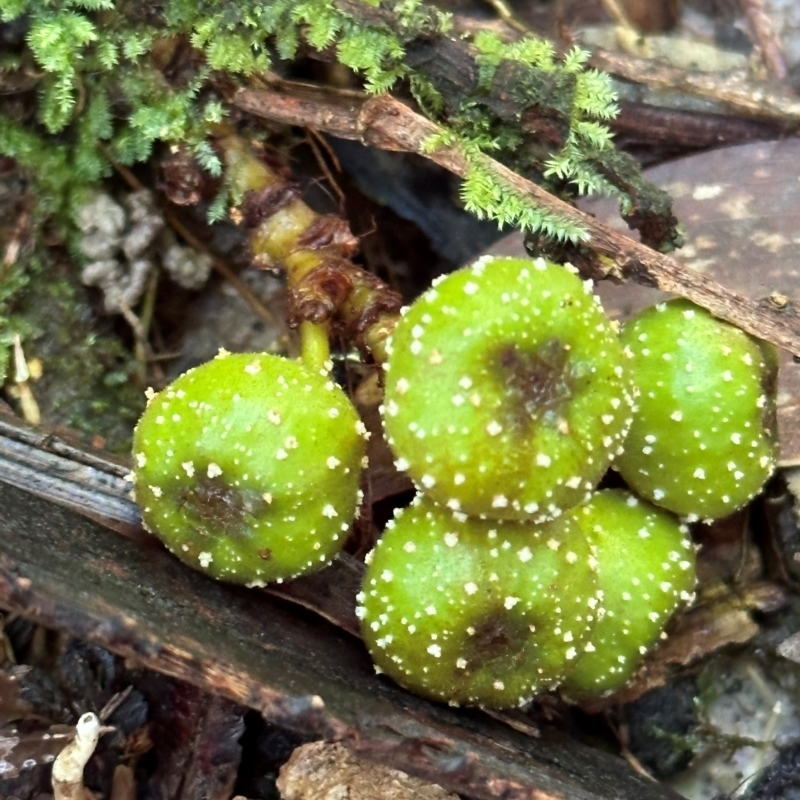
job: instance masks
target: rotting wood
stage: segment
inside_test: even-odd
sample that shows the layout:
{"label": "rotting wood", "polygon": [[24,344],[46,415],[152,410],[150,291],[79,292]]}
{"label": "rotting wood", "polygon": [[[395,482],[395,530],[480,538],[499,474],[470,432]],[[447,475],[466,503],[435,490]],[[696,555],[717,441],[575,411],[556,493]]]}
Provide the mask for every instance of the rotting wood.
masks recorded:
{"label": "rotting wood", "polygon": [[0,606],[73,636],[92,641],[144,667],[178,678],[257,710],[271,722],[309,736],[343,741],[362,756],[403,770],[480,800],[612,800],[667,800],[677,795],[634,774],[621,759],[586,747],[553,730],[544,730],[537,740],[479,712],[448,709],[417,698],[375,675],[365,650],[354,637],[267,594],[215,582],[179,563],[151,537],[118,535],[94,521],[4,482],[9,477],[3,468],[0,477]]}
{"label": "rotting wood", "polygon": [[[651,249],[566,203],[487,156],[484,162],[506,182],[538,204],[583,227],[590,235],[588,246],[599,258],[591,258],[591,268],[586,277],[636,282],[686,298],[750,333],[796,355],[800,355],[800,315],[791,304],[781,309],[751,300],[686,267],[676,259]],[[236,106],[257,116],[327,131],[329,126],[338,136],[358,140],[381,149],[414,153],[426,157],[457,175],[465,177],[469,167],[459,148],[449,147],[427,152],[423,144],[440,130],[437,126],[399,101],[386,95],[363,99],[359,106],[350,94],[340,102],[333,94],[316,98],[314,112],[309,116],[306,89],[303,102],[296,102],[284,84],[282,89],[239,90],[232,99]]]}

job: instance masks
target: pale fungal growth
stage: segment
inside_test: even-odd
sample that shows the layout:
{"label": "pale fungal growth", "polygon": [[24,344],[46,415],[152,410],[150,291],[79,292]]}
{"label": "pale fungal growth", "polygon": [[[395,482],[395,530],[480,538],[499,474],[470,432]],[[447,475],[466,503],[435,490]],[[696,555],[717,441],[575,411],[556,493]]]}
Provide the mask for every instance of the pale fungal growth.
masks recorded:
{"label": "pale fungal growth", "polygon": [[[537,693],[559,684],[571,666],[575,647],[589,636],[596,618],[596,578],[587,538],[574,522],[558,522],[558,535],[567,546],[555,550],[548,545],[554,523],[538,526],[530,522],[483,520],[454,514],[421,495],[410,507],[396,514],[371,556],[357,610],[367,646],[380,670],[416,693],[452,703],[500,708],[526,704]],[[384,579],[387,572],[393,576],[390,583]]]}
{"label": "pale fungal growth", "polygon": [[94,752],[103,729],[96,714],[90,712],[82,715],[78,721],[75,731],[75,738],[62,750],[53,763],[52,774],[52,783],[54,800],[74,800],[87,796],[83,782],[83,770]]}
{"label": "pale fungal growth", "polygon": [[673,300],[642,312],[624,325],[620,339],[633,351],[633,375],[640,392],[632,426],[616,466],[630,487],[639,494],[680,515],[709,519],[724,516],[745,505],[761,488],[776,464],[775,390],[777,363],[773,348],[684,300]]}
{"label": "pale fungal growth", "polygon": [[620,446],[630,421],[633,391],[622,346],[594,296],[571,270],[541,261],[499,258],[481,260],[471,267],[446,276],[408,308],[395,330],[387,368],[384,424],[389,444],[414,481],[438,503],[457,506],[466,514],[543,521],[586,499],[591,488],[599,481]]}
{"label": "pale fungal growth", "polygon": [[185,289],[198,290],[204,286],[211,272],[212,261],[209,256],[177,242],[173,233],[165,227],[165,221],[152,193],[145,188],[126,195],[122,206],[106,192],[95,192],[76,212],[76,221],[81,231],[77,246],[88,261],[81,274],[83,284],[101,289],[104,296],[104,305],[107,312],[114,313],[134,307],[142,297],[151,273],[159,263],[173,280]]}
{"label": "pale fungal growth", "polygon": [[365,449],[365,430],[346,394],[325,375],[289,359],[267,354],[222,354],[217,358],[186,373],[152,398],[134,433],[134,469],[137,497],[144,523],[184,562],[219,579],[254,585],[290,578],[325,567],[342,547],[360,502],[359,481]]}

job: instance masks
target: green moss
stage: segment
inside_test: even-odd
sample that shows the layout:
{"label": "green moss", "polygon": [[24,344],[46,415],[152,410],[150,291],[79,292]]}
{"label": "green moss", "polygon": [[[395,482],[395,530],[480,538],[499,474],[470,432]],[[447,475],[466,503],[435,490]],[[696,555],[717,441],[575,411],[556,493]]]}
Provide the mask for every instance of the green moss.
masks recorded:
{"label": "green moss", "polygon": [[[544,154],[545,174],[574,184],[580,193],[600,189],[617,193],[595,165],[596,153],[610,147],[610,135],[603,122],[617,112],[607,76],[584,68],[586,54],[576,49],[561,60],[555,59],[552,44],[532,36],[508,45],[489,32],[476,36],[479,83],[475,95],[463,98],[458,109],[443,117],[444,96],[434,80],[406,58],[406,44],[433,41],[448,31],[449,16],[417,0],[397,0],[387,3],[321,0],[244,0],[240,1],[169,0],[153,8],[102,0],[0,0],[0,19],[10,21],[24,16],[28,19],[27,48],[9,57],[19,70],[40,73],[36,124],[17,119],[0,104],[0,152],[15,159],[36,176],[51,212],[74,206],[74,195],[109,174],[110,158],[128,165],[148,159],[157,140],[194,152],[207,171],[219,175],[222,167],[207,142],[209,127],[224,117],[224,109],[209,87],[209,78],[215,70],[236,81],[269,68],[271,44],[283,60],[295,57],[301,35],[315,49],[335,48],[339,61],[362,75],[367,92],[384,92],[406,79],[424,111],[446,126],[448,142],[461,144],[472,168],[463,190],[465,205],[479,216],[572,242],[586,237],[581,229],[541,210],[495,175],[482,158],[484,153],[510,157],[520,149],[520,133],[515,124],[499,123],[483,97],[500,72],[512,65],[519,67],[516,101],[523,106],[563,104],[565,147],[555,155]],[[181,77],[167,80],[150,55],[167,41],[188,41],[205,57],[182,69]],[[213,207],[215,217],[224,211],[224,201]]]}

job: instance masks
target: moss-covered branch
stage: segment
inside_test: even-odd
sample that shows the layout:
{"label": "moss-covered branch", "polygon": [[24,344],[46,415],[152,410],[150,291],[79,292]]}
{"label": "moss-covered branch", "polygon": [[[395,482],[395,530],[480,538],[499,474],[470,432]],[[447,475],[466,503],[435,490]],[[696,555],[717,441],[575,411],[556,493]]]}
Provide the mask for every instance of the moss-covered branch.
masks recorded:
{"label": "moss-covered branch", "polygon": [[[536,206],[562,217],[568,224],[586,232],[587,245],[572,248],[573,263],[589,278],[636,282],[678,295],[706,308],[719,318],[727,320],[756,336],[791,352],[800,354],[800,325],[790,310],[771,307],[767,303],[753,301],[684,266],[681,262],[635,241],[591,216],[571,206],[487,156],[481,155],[482,168],[499,176],[511,189],[515,198],[530,198]],[[428,142],[442,134],[433,123],[391,97],[366,98],[359,104],[349,97],[346,103],[337,103],[334,95],[325,106],[318,97],[315,124],[325,131],[327,119],[340,137],[357,139],[382,149],[403,151],[424,155],[455,174],[465,178],[473,168],[459,141],[430,152]],[[239,92],[235,101],[252,113],[302,125],[303,104],[293,104],[285,85],[283,95],[268,90]]]}
{"label": "moss-covered branch", "polygon": [[[573,229],[530,208],[526,213],[504,202],[505,187],[481,172],[479,154],[488,153],[522,175],[547,185],[566,199],[589,191],[604,191],[619,197],[625,214],[655,248],[671,249],[678,241],[668,197],[645,183],[634,164],[616,152],[604,123],[617,112],[607,76],[584,67],[586,55],[577,49],[559,59],[550,44],[532,36],[507,44],[491,33],[478,34],[471,43],[449,32],[450,17],[418,0],[236,0],[169,0],[156,6],[100,0],[0,0],[0,20],[25,20],[27,34],[3,56],[0,66],[8,76],[36,74],[39,93],[37,124],[31,125],[12,98],[1,104],[0,152],[18,159],[24,138],[27,161],[53,160],[53,134],[65,152],[46,178],[54,195],[71,195],[108,174],[110,157],[124,165],[147,159],[157,141],[181,146],[215,176],[222,168],[208,142],[209,127],[217,124],[226,112],[213,87],[234,84],[265,72],[275,54],[284,59],[295,58],[301,43],[320,54],[334,52],[339,61],[362,75],[367,92],[382,93],[404,81],[426,113],[464,144],[475,170],[463,189],[467,206],[499,222],[569,240],[580,238]],[[224,213],[224,196],[212,209],[212,217]],[[71,197],[59,207],[72,205]]]}

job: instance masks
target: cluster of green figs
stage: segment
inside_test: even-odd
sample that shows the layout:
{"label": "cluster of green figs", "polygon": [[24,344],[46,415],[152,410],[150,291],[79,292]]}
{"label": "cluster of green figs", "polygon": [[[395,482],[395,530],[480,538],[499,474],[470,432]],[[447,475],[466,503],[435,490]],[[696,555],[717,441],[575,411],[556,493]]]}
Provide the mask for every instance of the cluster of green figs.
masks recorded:
{"label": "cluster of green figs", "polygon": [[[392,337],[385,370],[384,432],[400,470],[407,472],[419,490],[411,505],[398,511],[370,556],[356,610],[375,667],[409,690],[436,700],[495,708],[523,706],[540,692],[555,689],[575,700],[613,692],[631,678],[675,611],[692,600],[695,583],[695,552],[686,522],[720,518],[747,504],[773,471],[777,452],[774,417],[776,356],[770,347],[686,301],[674,300],[651,307],[617,328],[605,315],[590,285],[568,267],[535,260],[488,257],[438,280],[404,312]],[[143,521],[183,561],[220,579],[256,586],[305,574],[328,564],[343,545],[360,504],[367,432],[347,396],[323,369],[270,354],[225,354],[183,375],[151,399],[134,436],[134,475]],[[627,488],[597,489],[610,467],[619,473]]]}

